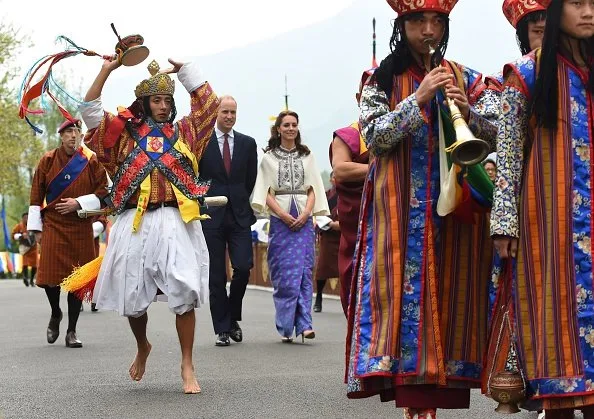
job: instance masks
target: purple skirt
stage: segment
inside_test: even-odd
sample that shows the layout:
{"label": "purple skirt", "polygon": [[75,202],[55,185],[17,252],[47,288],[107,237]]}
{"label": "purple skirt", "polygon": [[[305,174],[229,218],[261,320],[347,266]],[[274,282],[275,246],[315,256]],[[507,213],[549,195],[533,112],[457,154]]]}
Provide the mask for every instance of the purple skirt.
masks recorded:
{"label": "purple skirt", "polygon": [[[314,227],[311,217],[299,231],[291,231],[285,223],[277,217],[271,215],[270,221],[268,252],[268,262],[271,281],[274,289],[273,296],[276,312],[275,320],[278,332],[284,337],[292,337],[293,333],[297,336],[301,334],[306,330],[312,330],[312,320],[311,311],[313,290],[312,279],[314,263],[315,243],[315,234]],[[293,217],[297,217],[297,210],[293,202],[290,213]]]}

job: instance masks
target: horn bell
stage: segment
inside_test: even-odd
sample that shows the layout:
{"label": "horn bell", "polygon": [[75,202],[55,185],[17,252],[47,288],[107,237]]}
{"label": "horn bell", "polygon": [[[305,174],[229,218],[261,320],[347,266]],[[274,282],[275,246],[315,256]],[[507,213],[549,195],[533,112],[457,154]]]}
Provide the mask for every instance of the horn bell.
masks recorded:
{"label": "horn bell", "polygon": [[450,153],[451,161],[460,166],[471,166],[479,163],[483,161],[491,151],[489,143],[484,140],[476,138],[472,133],[457,106],[451,101],[449,102],[452,120],[456,135],[456,142],[445,150]]}

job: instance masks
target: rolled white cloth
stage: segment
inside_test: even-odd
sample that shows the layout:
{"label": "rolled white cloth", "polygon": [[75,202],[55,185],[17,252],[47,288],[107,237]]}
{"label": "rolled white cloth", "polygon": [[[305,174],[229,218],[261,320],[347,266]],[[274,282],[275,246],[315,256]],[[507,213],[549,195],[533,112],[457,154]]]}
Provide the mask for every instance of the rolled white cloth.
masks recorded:
{"label": "rolled white cloth", "polygon": [[[153,300],[168,301],[169,309],[176,314],[183,314],[205,303],[209,292],[209,253],[199,220],[185,224],[177,208],[165,207],[145,212],[138,232],[133,233],[131,228],[135,213],[134,209],[127,210],[118,217],[112,228],[109,241],[98,278],[93,298],[98,309],[113,310],[123,316],[138,317],[144,314]],[[156,296],[159,288],[165,295]]]}

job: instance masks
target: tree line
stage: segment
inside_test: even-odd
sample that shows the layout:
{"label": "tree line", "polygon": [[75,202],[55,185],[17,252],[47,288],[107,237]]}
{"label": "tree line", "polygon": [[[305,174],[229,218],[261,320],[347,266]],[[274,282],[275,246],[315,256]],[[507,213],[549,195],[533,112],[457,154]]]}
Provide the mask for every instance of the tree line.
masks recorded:
{"label": "tree line", "polygon": [[[0,22],[0,205],[5,204],[7,223],[9,231],[21,218],[22,213],[27,211],[29,204],[29,195],[33,174],[36,166],[43,153],[56,147],[59,143],[59,137],[56,131],[63,119],[56,107],[50,108],[41,116],[35,117],[31,120],[43,129],[44,133],[36,135],[26,122],[19,117],[18,87],[26,71],[17,67],[15,63],[15,58],[22,49],[32,46],[30,40],[11,24]],[[6,250],[4,240],[0,240],[0,251]],[[32,107],[38,107],[33,102]]]}

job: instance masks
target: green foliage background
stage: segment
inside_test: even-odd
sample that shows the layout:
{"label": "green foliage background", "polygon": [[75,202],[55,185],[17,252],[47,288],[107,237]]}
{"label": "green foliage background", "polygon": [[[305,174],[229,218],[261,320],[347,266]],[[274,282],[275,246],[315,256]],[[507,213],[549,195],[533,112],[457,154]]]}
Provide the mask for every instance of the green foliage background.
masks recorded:
{"label": "green foliage background", "polygon": [[[6,204],[8,227],[10,231],[21,218],[21,214],[28,210],[30,186],[34,171],[38,161],[45,151],[55,148],[59,143],[59,137],[56,132],[59,125],[63,119],[58,110],[54,107],[42,115],[31,119],[44,130],[44,134],[36,135],[26,122],[19,117],[18,91],[12,86],[19,85],[26,71],[14,65],[14,58],[20,50],[27,47],[31,44],[27,37],[20,34],[18,30],[8,23],[0,23],[0,199]],[[0,242],[0,251],[5,251],[3,238]],[[0,225],[0,235],[4,233]]]}

